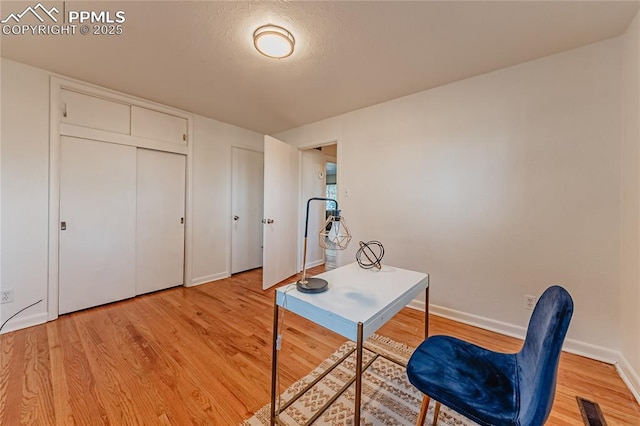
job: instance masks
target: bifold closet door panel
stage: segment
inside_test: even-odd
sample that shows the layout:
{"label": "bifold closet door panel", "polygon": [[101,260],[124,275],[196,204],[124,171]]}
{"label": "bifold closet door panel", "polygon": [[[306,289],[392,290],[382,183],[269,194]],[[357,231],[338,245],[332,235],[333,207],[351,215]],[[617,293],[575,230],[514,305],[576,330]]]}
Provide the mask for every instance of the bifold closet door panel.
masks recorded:
{"label": "bifold closet door panel", "polygon": [[182,155],[138,148],[137,153],[137,215],[136,238],[136,295],[184,284],[184,223],[185,201],[185,156]]}
{"label": "bifold closet door panel", "polygon": [[63,136],[61,140],[60,185],[59,272],[59,313],[62,314],[135,296],[136,158],[136,148],[132,147]]}

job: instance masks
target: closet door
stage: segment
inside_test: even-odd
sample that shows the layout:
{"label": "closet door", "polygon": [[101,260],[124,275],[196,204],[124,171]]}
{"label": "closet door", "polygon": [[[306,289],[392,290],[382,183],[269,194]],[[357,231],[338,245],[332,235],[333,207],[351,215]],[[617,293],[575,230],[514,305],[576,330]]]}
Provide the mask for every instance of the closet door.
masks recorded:
{"label": "closet door", "polygon": [[60,186],[59,291],[59,312],[62,314],[123,299],[134,296],[135,278],[136,147],[132,147],[63,136],[61,140]]}
{"label": "closet door", "polygon": [[60,100],[63,105],[64,113],[60,118],[61,122],[79,126],[123,134],[129,134],[131,126],[131,107],[128,105],[64,89],[60,91]]}
{"label": "closet door", "polygon": [[137,190],[136,265],[136,295],[184,284],[184,223],[185,189],[185,157],[182,155],[138,148],[137,153]]}
{"label": "closet door", "polygon": [[263,254],[262,248],[263,236],[262,222],[263,214],[264,167],[264,153],[233,147],[232,152],[232,241],[231,264],[231,273],[233,274],[262,266]]}
{"label": "closet door", "polygon": [[131,106],[131,135],[160,141],[173,143],[186,146],[187,144],[187,130],[188,124],[186,119],[155,111],[139,107]]}

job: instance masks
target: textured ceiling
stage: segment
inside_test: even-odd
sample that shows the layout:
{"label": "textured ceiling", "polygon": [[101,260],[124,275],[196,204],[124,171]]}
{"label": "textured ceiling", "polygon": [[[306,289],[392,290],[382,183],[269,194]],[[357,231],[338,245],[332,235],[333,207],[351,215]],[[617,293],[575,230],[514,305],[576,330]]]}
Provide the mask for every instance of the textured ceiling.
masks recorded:
{"label": "textured ceiling", "polygon": [[[1,53],[4,57],[230,123],[262,133],[274,133],[377,103],[622,34],[638,10],[638,1],[528,1],[320,2],[211,2],[181,1],[75,2],[43,1],[43,5],[76,10],[123,10],[126,14],[123,35],[24,36],[2,35]],[[251,36],[256,27],[268,23],[279,24],[289,29],[296,37],[296,50],[291,57],[280,60],[264,58],[254,50]],[[3,2],[1,12],[3,18],[37,2]]]}

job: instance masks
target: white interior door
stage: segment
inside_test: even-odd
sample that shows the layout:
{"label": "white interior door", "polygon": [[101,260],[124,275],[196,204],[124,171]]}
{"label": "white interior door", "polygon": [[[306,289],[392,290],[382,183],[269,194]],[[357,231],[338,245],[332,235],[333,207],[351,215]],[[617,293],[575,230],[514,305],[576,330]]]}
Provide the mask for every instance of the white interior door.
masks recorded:
{"label": "white interior door", "polygon": [[299,180],[298,175],[299,153],[297,148],[269,136],[265,136],[264,145],[264,218],[266,223],[262,225],[264,229],[263,272],[263,289],[268,288],[298,272],[297,261],[298,239],[298,217],[299,209],[298,202]]}
{"label": "white interior door", "polygon": [[185,198],[185,156],[178,154],[138,148],[137,153],[137,193],[136,234],[136,295],[184,284],[184,220]]}
{"label": "white interior door", "polygon": [[62,314],[131,297],[135,295],[135,237],[136,185],[136,148],[132,147],[63,136],[61,140],[60,183],[60,217],[61,223],[59,243],[59,312]]}
{"label": "white interior door", "polygon": [[260,267],[263,261],[263,231],[261,221],[263,217],[264,163],[264,153],[233,147],[232,152],[232,240],[231,267],[232,274]]}

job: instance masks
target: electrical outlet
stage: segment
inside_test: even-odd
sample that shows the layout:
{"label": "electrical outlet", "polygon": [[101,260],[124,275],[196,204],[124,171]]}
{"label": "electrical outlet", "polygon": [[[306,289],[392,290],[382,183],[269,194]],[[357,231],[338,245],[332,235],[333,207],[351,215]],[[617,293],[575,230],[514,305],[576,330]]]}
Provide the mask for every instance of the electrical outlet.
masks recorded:
{"label": "electrical outlet", "polygon": [[13,302],[13,290],[4,290],[0,291],[0,304],[9,303]]}
{"label": "electrical outlet", "polygon": [[536,304],[537,298],[537,297],[529,295],[525,295],[524,298],[524,308],[528,310],[533,310]]}

